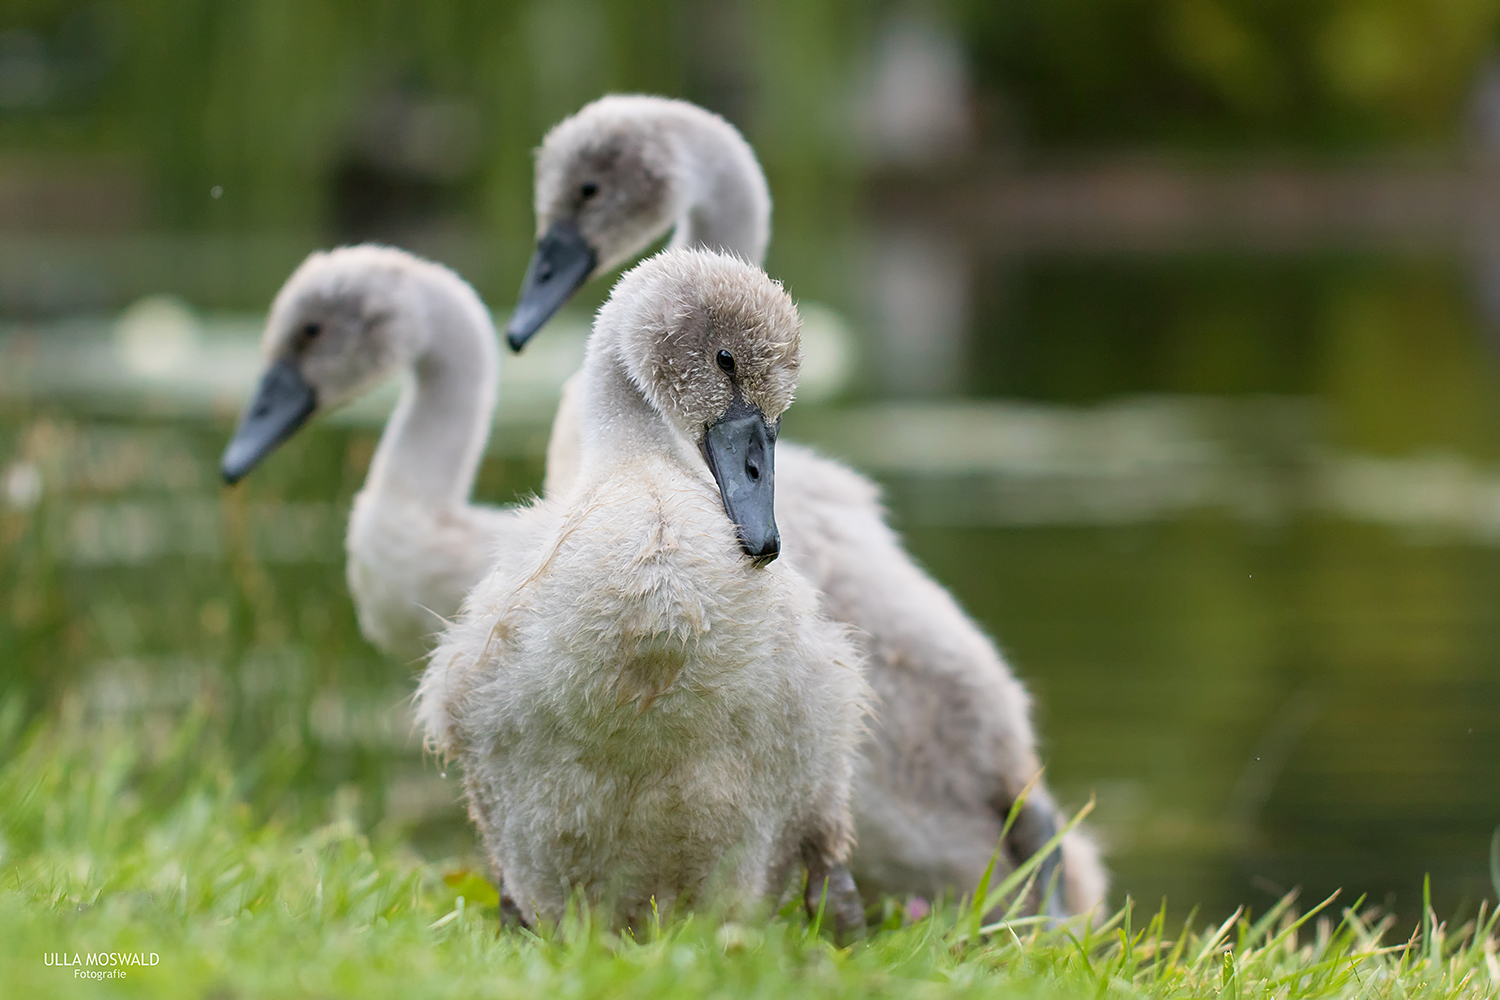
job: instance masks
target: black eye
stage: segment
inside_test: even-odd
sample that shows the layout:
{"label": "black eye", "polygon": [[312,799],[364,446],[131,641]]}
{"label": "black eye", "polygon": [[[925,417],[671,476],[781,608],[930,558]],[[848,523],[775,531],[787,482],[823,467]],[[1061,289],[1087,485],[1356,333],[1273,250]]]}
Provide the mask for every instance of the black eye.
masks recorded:
{"label": "black eye", "polygon": [[321,324],[314,322],[309,322],[303,326],[300,332],[301,340],[305,343],[309,342],[317,337],[321,331]]}
{"label": "black eye", "polygon": [[722,349],[717,352],[716,360],[719,367],[726,373],[733,374],[735,367],[735,361],[731,353]]}
{"label": "black eye", "polygon": [[591,182],[587,182],[582,185],[580,189],[581,197],[585,200],[592,198],[597,194],[599,189],[597,183]]}

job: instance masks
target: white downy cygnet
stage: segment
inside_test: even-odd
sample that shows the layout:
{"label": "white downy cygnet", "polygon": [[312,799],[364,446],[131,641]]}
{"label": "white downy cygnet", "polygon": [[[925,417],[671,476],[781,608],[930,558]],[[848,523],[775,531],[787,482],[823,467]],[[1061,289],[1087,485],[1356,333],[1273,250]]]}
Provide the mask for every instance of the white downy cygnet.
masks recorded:
{"label": "white downy cygnet", "polygon": [[[1040,771],[1026,693],[990,640],[948,593],[917,566],[888,524],[875,485],[842,465],[793,443],[778,446],[777,508],[788,559],[820,589],[825,613],[856,628],[879,707],[864,748],[853,801],[858,837],[850,867],[864,892],[925,895],[973,892],[996,849],[1010,807]],[[627,260],[671,229],[671,247],[702,246],[761,261],[769,235],[770,200],[763,174],[746,140],[725,120],[690,103],[649,96],[607,96],[551,129],[537,154],[535,189],[538,243],[506,334],[518,350],[581,284]],[[1076,829],[1062,841],[1061,890],[1037,904],[1053,914],[1089,912],[1102,904],[1108,878],[1092,840]],[[548,450],[545,495],[562,498],[575,489],[580,451],[579,421],[588,388],[576,375],[565,387]],[[1044,785],[1035,785],[999,856],[1002,870],[1021,863],[1042,847],[1058,828],[1059,817]],[[1040,867],[1039,885],[1047,885],[1056,867],[1056,854]]]}
{"label": "white downy cygnet", "polygon": [[313,416],[344,405],[397,374],[405,376],[403,391],[378,445],[363,488],[355,499],[346,540],[348,581],[362,632],[377,648],[413,661],[431,648],[433,637],[457,611],[463,596],[487,571],[514,520],[513,512],[470,504],[469,494],[491,426],[498,370],[496,336],[487,310],[472,288],[450,269],[392,248],[363,244],[310,255],[287,280],[274,301],[262,340],[268,366],[223,456],[223,475],[230,484],[237,481]]}
{"label": "white downy cygnet", "polygon": [[470,814],[521,918],[559,919],[575,891],[628,927],[677,907],[774,903],[799,865],[808,871],[806,901],[846,934],[863,928],[863,908],[844,864],[853,832],[847,804],[867,692],[847,630],[820,615],[815,590],[778,553],[772,495],[775,429],[795,390],[800,324],[790,298],[758,268],[726,255],[670,249],[624,274],[596,320],[582,371],[581,449],[575,489],[523,510],[493,571],[472,591],[431,657],[418,694],[418,717],[435,749],[462,762]]}

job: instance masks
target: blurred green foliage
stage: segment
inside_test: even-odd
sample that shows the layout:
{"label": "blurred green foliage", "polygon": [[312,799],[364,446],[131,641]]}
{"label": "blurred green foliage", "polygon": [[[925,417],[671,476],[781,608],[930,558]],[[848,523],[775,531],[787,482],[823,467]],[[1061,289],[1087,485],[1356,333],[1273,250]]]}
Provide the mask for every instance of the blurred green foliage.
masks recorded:
{"label": "blurred green foliage", "polygon": [[1193,147],[1287,146],[1314,150],[1450,140],[1460,122],[1468,91],[1500,23],[1498,0],[964,0],[906,7],[839,0],[760,0],[730,4],[693,0],[542,0],[536,2],[291,0],[12,0],[0,10],[0,150],[123,157],[147,176],[152,224],[170,227],[319,231],[329,226],[332,185],[370,101],[394,93],[460,101],[478,115],[477,150],[443,186],[461,213],[500,233],[529,231],[530,151],[549,125],[606,90],[643,90],[686,96],[720,110],[745,129],[768,166],[781,206],[777,223],[812,232],[847,208],[855,169],[851,104],[868,41],[889,16],[946,18],[960,33],[970,57],[985,138],[999,144],[1015,136],[1032,147],[1175,144]]}
{"label": "blurred green foliage", "polygon": [[977,1],[956,3],[982,90],[1014,111],[1026,141],[1040,146],[1155,145],[1166,143],[1205,148],[1287,147],[1319,151],[1452,140],[1478,67],[1495,45],[1500,6],[1495,0],[1090,0],[1015,0],[1005,3]]}
{"label": "blurred green foliage", "polygon": [[[390,92],[459,99],[478,111],[480,149],[454,184],[464,211],[487,226],[524,232],[530,229],[530,151],[550,125],[606,91],[649,91],[699,98],[731,116],[755,138],[769,167],[799,175],[836,159],[827,106],[808,94],[840,91],[861,15],[856,3],[768,3],[715,18],[709,4],[570,0],[529,3],[444,0],[423,3],[170,0],[80,3],[75,0],[19,0],[0,9],[0,31],[15,45],[33,47],[37,72],[58,77],[28,101],[19,98],[0,108],[0,147],[16,150],[110,153],[134,158],[151,178],[154,218],[165,226],[317,229],[326,222],[330,183],[368,101]],[[223,186],[223,199],[209,199],[212,186]],[[753,68],[736,55],[753,52]],[[755,90],[753,106],[740,93]]]}

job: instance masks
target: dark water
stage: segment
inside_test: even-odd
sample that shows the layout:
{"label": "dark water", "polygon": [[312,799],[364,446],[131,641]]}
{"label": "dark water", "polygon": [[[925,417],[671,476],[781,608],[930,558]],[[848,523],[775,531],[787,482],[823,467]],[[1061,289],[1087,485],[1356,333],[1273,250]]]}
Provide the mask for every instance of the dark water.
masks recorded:
{"label": "dark water", "polygon": [[1496,668],[1500,621],[1492,600],[1500,581],[1500,553],[1458,546],[1413,546],[1381,529],[1324,522],[1271,532],[1203,519],[1127,529],[920,529],[908,533],[912,546],[999,636],[1038,699],[1053,779],[1072,802],[1097,793],[1098,819],[1122,887],[1143,899],[1200,900],[1213,911],[1240,901],[1263,906],[1271,896],[1299,884],[1320,898],[1339,886],[1411,910],[1427,872],[1447,902],[1488,895],[1487,852],[1500,781],[1500,691]]}
{"label": "dark water", "polygon": [[[789,419],[787,428],[877,473],[912,550],[996,637],[1034,694],[1051,782],[1070,806],[1098,797],[1094,820],[1117,877],[1115,894],[1221,916],[1242,902],[1260,908],[1294,885],[1319,898],[1338,886],[1414,916],[1426,873],[1444,915],[1492,894],[1486,852],[1500,817],[1500,481],[1495,470],[1497,379],[1461,261],[1187,259],[1000,262],[980,273],[953,393],[973,399],[1027,400],[1037,410],[983,410],[1002,432],[1032,418],[1074,436],[1014,459],[1001,444],[959,471],[914,466],[875,425],[879,392]],[[92,410],[78,401],[10,398],[0,410],[0,684],[37,714],[74,710],[164,726],[191,705],[209,710],[246,764],[246,796],[268,812],[356,787],[365,821],[441,856],[470,849],[454,786],[420,755],[404,712],[414,666],[385,661],[360,640],[342,583],[343,519],[373,449],[374,432],[322,425],[299,437],[237,492],[221,492],[214,471],[232,416],[188,419]],[[491,457],[482,472],[479,496],[500,503],[541,486],[539,458]],[[960,445],[976,426],[963,414],[943,425]],[[1090,453],[1089,442],[1119,426],[1129,434]]]}

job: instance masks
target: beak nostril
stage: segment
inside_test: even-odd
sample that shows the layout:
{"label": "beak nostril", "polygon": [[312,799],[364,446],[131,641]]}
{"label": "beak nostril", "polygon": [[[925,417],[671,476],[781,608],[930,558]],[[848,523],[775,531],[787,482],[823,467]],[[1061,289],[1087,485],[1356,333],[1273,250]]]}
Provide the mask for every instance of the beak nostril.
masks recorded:
{"label": "beak nostril", "polygon": [[756,481],[760,478],[760,470],[757,464],[751,463],[747,465],[747,474],[751,480]]}

